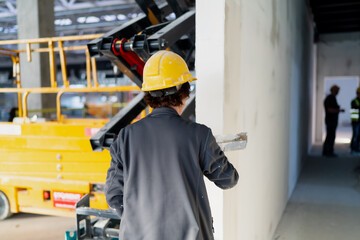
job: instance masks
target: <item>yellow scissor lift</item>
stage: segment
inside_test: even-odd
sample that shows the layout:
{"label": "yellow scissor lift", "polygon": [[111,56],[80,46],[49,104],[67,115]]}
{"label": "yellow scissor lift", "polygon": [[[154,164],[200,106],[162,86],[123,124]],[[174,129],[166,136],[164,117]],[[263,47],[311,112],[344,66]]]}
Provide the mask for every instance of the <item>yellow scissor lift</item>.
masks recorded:
{"label": "yellow scissor lift", "polygon": [[[0,93],[14,93],[18,95],[18,107],[19,117],[15,118],[13,122],[0,122],[0,220],[4,219],[13,213],[24,212],[56,215],[63,216],[75,216],[74,209],[75,204],[84,194],[90,194],[90,205],[95,208],[102,209],[108,209],[102,189],[106,178],[106,173],[110,163],[110,156],[109,151],[93,152],[89,139],[99,129],[107,123],[109,119],[69,119],[62,115],[60,102],[62,94],[67,93],[140,91],[137,86],[100,87],[98,83],[95,57],[91,58],[87,46],[64,46],[64,42],[74,42],[80,40],[89,40],[97,38],[102,35],[85,35],[83,36],[74,36],[21,40],[0,41],[1,46],[12,44],[19,46],[23,46],[24,50],[15,50],[0,48],[0,55],[11,57],[13,64],[13,74],[16,80],[17,88],[0,88]],[[19,59],[21,53],[27,56],[27,60],[31,61],[32,53],[49,53],[50,71],[50,87],[32,88],[22,88],[20,84],[27,79],[20,79],[20,68]],[[43,118],[32,119],[28,117],[27,99],[29,94],[47,94],[49,93],[56,94],[56,119],[51,120]],[[82,88],[72,88],[67,78],[66,65],[66,51],[84,51],[86,58],[87,86]],[[63,82],[63,87],[57,87],[55,68],[56,53],[59,55]],[[35,44],[48,45],[45,47],[34,47]]]}

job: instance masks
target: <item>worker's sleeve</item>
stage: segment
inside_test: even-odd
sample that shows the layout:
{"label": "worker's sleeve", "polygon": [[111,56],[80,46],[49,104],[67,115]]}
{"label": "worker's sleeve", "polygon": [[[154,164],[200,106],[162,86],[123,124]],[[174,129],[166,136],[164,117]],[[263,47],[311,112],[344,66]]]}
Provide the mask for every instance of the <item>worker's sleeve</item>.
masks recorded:
{"label": "worker's sleeve", "polygon": [[236,170],[231,163],[230,163],[217,143],[210,129],[209,129],[206,140],[204,145],[203,152],[201,155],[200,163],[203,173],[209,180],[214,182],[217,186],[223,189],[227,189],[232,187],[236,185],[238,181],[239,176]]}
{"label": "worker's sleeve", "polygon": [[327,97],[324,102],[324,105],[325,111],[328,111],[328,108],[330,107],[329,104],[330,106],[329,100],[330,102],[329,97]]}
{"label": "worker's sleeve", "polygon": [[111,163],[110,167],[107,172],[106,182],[105,187],[105,195],[107,203],[110,207],[115,209],[120,217],[121,217],[123,210],[123,191],[124,187],[123,174],[123,163],[121,159],[120,151],[118,141],[115,141],[110,148],[111,159]]}

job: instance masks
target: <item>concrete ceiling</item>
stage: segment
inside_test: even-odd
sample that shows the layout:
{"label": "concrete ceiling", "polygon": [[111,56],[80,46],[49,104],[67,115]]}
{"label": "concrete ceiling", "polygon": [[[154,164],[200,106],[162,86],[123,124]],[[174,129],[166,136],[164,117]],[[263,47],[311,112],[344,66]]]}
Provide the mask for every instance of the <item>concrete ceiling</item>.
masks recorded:
{"label": "concrete ceiling", "polygon": [[312,9],[314,15],[314,19],[316,30],[318,34],[331,33],[352,32],[356,31],[360,31],[360,0],[310,0],[310,5]]}

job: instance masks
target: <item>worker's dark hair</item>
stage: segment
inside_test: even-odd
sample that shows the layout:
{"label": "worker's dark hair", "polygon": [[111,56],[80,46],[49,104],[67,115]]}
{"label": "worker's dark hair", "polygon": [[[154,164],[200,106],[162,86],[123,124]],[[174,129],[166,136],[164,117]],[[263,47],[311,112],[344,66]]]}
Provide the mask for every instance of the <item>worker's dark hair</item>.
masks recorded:
{"label": "worker's dark hair", "polygon": [[151,96],[149,92],[146,92],[144,97],[146,104],[153,108],[179,106],[182,104],[182,100],[188,97],[189,97],[190,91],[190,84],[187,82],[181,86],[181,88],[174,94],[162,97],[155,97]]}

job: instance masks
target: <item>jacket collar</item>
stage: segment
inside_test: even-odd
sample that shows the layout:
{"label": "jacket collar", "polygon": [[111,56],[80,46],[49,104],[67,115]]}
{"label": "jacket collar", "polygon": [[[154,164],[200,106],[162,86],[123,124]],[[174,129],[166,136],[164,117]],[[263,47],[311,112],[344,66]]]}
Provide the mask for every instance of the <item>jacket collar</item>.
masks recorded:
{"label": "jacket collar", "polygon": [[152,116],[166,115],[173,116],[179,116],[179,115],[176,110],[170,107],[161,107],[159,108],[154,108],[151,114],[149,115]]}

